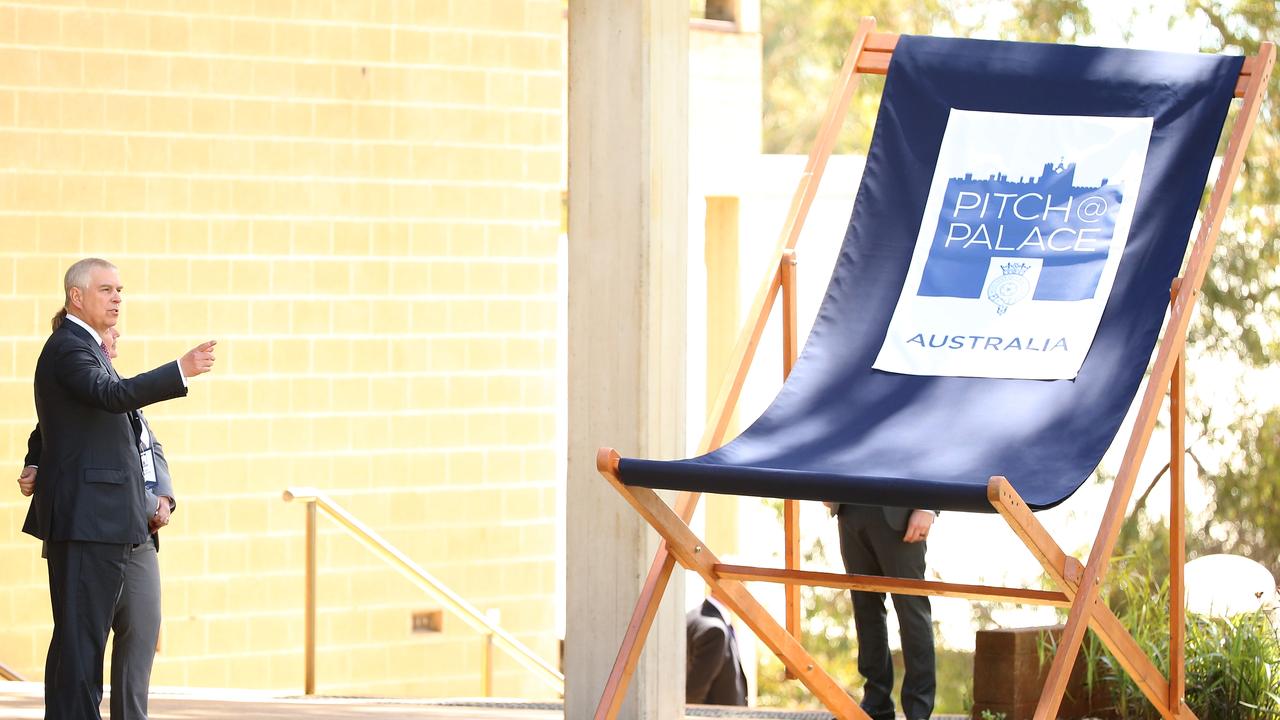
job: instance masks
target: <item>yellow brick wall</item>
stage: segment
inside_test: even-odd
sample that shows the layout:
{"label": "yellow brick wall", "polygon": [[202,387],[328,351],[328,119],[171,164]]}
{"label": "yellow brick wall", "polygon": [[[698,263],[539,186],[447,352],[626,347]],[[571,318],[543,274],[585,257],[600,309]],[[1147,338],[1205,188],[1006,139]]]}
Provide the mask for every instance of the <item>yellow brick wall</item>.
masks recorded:
{"label": "yellow brick wall", "polygon": [[[502,624],[548,659],[555,662],[556,267],[563,157],[562,3],[557,0],[130,0],[0,2],[0,455],[8,468],[0,485],[0,661],[39,680],[51,622],[39,543],[19,533],[27,504],[13,485],[33,420],[31,373],[51,315],[61,303],[61,273],[77,257],[99,254],[119,264],[125,288],[120,367],[129,374],[165,362],[206,337],[219,339],[216,373],[194,380],[190,397],[151,408],[149,417],[170,458],[181,505],[162,541],[165,628],[153,684],[301,690],[303,676],[303,507],[280,500],[288,485],[317,485],[480,608],[500,610]],[[322,693],[478,695],[481,639],[450,617],[440,637],[410,634],[410,612],[435,605],[333,524],[321,519],[318,686]],[[496,693],[545,698],[547,690],[511,661],[498,661]]]}

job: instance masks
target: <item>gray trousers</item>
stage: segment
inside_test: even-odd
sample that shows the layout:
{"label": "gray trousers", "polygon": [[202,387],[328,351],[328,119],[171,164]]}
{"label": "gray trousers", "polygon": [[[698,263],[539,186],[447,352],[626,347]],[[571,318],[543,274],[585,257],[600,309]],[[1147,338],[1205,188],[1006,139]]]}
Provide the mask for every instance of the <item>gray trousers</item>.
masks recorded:
{"label": "gray trousers", "polygon": [[149,537],[147,542],[131,549],[127,562],[123,587],[116,604],[112,624],[114,636],[112,643],[110,710],[112,720],[146,720],[150,679],[161,622],[161,592],[158,559],[153,537]]}
{"label": "gray trousers", "polygon": [[[924,578],[926,542],[903,543],[904,530],[890,527],[883,508],[853,505],[840,505],[838,524],[843,562],[848,573],[917,579]],[[893,594],[892,598],[899,624],[905,671],[901,694],[902,708],[907,720],[925,720],[931,716],[935,699],[936,669],[930,601],[927,597]],[[895,716],[892,695],[894,673],[888,641],[884,593],[851,592],[858,645],[857,669],[866,680],[861,708],[875,720],[892,720]]]}

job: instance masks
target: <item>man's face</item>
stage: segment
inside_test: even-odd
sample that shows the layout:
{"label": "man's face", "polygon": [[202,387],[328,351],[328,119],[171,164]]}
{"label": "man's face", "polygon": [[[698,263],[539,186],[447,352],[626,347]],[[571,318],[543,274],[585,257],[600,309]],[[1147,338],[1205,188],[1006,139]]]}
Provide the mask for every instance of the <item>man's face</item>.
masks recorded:
{"label": "man's face", "polygon": [[117,269],[108,268],[95,268],[91,273],[88,287],[84,289],[72,288],[72,304],[78,316],[102,336],[110,328],[116,325],[119,315],[123,287],[120,283]]}
{"label": "man's face", "polygon": [[120,333],[113,327],[111,327],[104,338],[107,349],[108,359],[112,360],[116,359],[118,352],[118,344]]}

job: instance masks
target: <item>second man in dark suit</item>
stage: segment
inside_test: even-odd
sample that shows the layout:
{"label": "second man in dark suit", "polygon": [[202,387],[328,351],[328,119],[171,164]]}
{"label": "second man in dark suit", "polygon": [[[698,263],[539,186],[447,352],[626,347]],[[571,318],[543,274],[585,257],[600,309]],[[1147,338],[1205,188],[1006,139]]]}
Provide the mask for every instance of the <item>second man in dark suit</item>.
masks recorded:
{"label": "second man in dark suit", "polygon": [[747,706],[747,687],[735,634],[726,609],[715,600],[707,597],[701,605],[689,611],[686,620],[687,636],[686,703]]}
{"label": "second man in dark suit", "polygon": [[[833,507],[837,516],[843,562],[848,573],[916,579],[924,579],[927,538],[936,514],[929,510],[844,504]],[[936,683],[935,654],[929,597],[893,594],[892,598],[899,625],[905,671],[901,694],[902,710],[908,720],[927,720],[933,711]],[[865,682],[861,708],[874,720],[893,720],[895,716],[892,694],[894,673],[888,640],[885,594],[851,591],[858,647],[857,667]]]}

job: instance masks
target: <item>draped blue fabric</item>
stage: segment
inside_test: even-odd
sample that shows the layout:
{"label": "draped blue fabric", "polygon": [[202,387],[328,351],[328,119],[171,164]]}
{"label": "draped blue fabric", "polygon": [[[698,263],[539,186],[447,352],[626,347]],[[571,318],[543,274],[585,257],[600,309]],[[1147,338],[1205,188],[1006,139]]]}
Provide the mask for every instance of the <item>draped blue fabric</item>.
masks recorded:
{"label": "draped blue fabric", "polygon": [[[1034,510],[1050,507],[1069,497],[1092,473],[1117,432],[1142,380],[1163,322],[1172,279],[1178,274],[1243,58],[1040,44],[902,36],[894,53],[853,214],[829,286],[808,340],[786,383],[768,409],[739,437],[712,453],[679,462],[623,458],[619,469],[623,483],[654,488],[991,513],[985,487],[991,475],[1005,475]],[[950,108],[1025,114],[1154,117],[1154,124],[1131,231],[1093,344],[1075,380],[1022,380],[901,375],[871,369],[905,281]]]}

